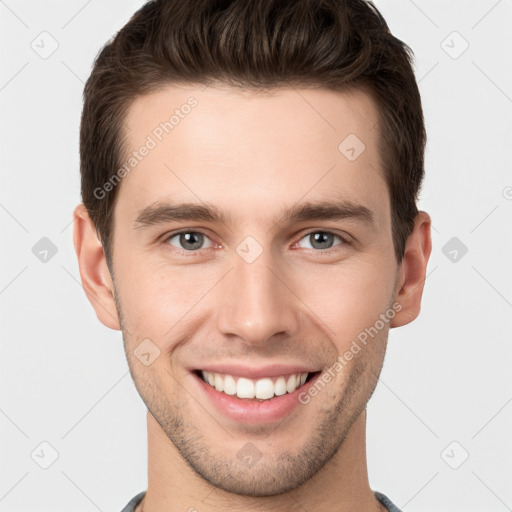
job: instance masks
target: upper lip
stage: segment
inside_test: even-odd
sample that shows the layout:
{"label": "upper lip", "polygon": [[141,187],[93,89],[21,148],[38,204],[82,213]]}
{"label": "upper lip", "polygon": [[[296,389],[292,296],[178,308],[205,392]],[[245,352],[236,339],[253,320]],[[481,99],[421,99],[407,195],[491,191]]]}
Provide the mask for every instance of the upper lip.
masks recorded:
{"label": "upper lip", "polygon": [[253,366],[236,365],[228,364],[208,364],[199,368],[195,368],[196,372],[200,370],[223,374],[228,374],[234,376],[256,379],[267,377],[275,377],[301,373],[313,373],[320,370],[301,365],[276,364],[278,363],[269,365],[257,367]]}

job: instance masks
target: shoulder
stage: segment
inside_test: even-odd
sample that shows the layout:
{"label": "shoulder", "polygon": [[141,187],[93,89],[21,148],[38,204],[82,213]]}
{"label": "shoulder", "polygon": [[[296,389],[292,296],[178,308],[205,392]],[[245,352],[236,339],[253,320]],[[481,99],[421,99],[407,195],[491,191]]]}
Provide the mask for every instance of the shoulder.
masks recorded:
{"label": "shoulder", "polygon": [[374,494],[379,502],[386,507],[387,511],[390,512],[401,512],[399,508],[391,502],[391,501],[388,497],[383,494],[379,492],[374,492]]}
{"label": "shoulder", "polygon": [[135,512],[137,506],[142,500],[145,495],[146,491],[142,491],[131,499],[128,503],[121,511],[122,512]]}

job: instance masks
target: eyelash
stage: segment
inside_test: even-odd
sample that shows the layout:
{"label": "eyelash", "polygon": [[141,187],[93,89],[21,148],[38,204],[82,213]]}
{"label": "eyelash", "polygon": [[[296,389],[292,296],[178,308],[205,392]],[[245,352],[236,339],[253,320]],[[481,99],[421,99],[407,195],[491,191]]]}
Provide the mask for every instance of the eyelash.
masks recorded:
{"label": "eyelash", "polygon": [[[333,232],[326,230],[320,230],[316,229],[302,234],[299,239],[294,245],[296,244],[308,236],[315,233],[319,233],[331,235],[340,239],[341,243],[325,250],[317,249],[307,249],[318,254],[327,255],[336,251],[339,247],[352,244],[347,238]],[[210,238],[207,234],[200,230],[184,229],[169,234],[165,236],[163,243],[170,247],[169,241],[173,238],[184,233],[194,233],[201,234],[210,240]],[[187,256],[193,256],[203,251],[203,249],[193,250],[187,250],[181,249],[171,246],[173,251],[177,251],[179,254],[183,254]]]}

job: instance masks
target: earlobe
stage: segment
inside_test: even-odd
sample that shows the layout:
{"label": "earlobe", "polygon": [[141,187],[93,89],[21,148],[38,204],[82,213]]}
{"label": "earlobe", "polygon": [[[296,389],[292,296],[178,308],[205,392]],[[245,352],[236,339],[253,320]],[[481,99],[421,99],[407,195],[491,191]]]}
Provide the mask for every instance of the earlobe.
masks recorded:
{"label": "earlobe", "polygon": [[418,316],[421,308],[421,302],[426,274],[426,270],[432,247],[431,240],[431,220],[429,215],[425,212],[420,211],[416,217],[413,231],[407,241],[404,256],[400,268],[400,278],[399,282],[400,286],[395,299],[401,306],[400,311],[396,314],[391,323],[391,327],[397,327],[408,324]]}
{"label": "earlobe", "polygon": [[103,247],[96,233],[95,227],[84,205],[80,204],[74,209],[74,226],[73,239],[78,261],[80,274],[83,288],[96,313],[99,320],[107,327],[117,330],[121,329],[114,297],[114,285],[107,264]]}

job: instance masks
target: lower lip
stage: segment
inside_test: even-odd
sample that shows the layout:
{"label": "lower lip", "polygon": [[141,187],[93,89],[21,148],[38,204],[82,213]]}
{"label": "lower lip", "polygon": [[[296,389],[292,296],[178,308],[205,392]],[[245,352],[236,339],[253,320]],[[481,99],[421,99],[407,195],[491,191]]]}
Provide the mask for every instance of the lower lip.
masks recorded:
{"label": "lower lip", "polygon": [[292,392],[266,400],[261,400],[241,399],[234,395],[228,395],[224,392],[220,392],[205,382],[197,374],[193,373],[194,377],[203,391],[212,402],[216,409],[228,417],[238,422],[242,422],[248,424],[255,424],[268,423],[281,420],[287,416],[296,408],[303,405],[299,400],[299,395],[303,393],[307,393],[308,388],[312,385],[320,375],[320,372],[303,385]]}

